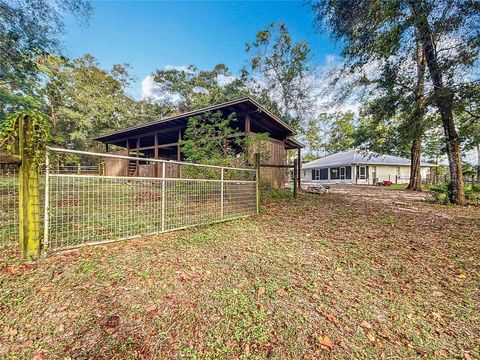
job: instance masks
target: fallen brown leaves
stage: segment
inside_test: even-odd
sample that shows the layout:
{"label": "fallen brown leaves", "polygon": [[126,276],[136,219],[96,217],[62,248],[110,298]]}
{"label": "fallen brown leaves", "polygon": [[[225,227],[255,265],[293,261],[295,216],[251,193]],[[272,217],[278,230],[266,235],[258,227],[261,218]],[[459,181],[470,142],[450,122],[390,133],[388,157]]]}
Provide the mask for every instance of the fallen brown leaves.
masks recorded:
{"label": "fallen brown leaves", "polygon": [[[10,257],[0,258],[0,358],[111,358],[292,358],[315,359],[324,357],[353,358],[480,358],[476,336],[480,331],[478,320],[478,297],[480,208],[443,207],[419,201],[418,196],[405,196],[400,192],[368,188],[364,191],[348,188],[337,194],[301,196],[298,200],[271,201],[263,205],[264,212],[257,217],[138,240],[58,254],[35,263],[21,263]],[[210,240],[195,243],[200,238]]]}

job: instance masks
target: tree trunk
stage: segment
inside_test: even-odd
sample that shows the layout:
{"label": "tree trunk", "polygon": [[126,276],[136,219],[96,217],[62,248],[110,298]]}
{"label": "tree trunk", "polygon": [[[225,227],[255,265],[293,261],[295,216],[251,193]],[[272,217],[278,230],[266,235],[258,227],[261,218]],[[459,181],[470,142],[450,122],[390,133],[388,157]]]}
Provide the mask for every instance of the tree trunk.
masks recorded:
{"label": "tree trunk", "polygon": [[421,184],[420,158],[421,152],[421,138],[415,138],[412,143],[411,152],[411,157],[410,178],[409,183],[407,189],[414,191],[422,191]]}
{"label": "tree trunk", "polygon": [[411,149],[411,155],[410,178],[407,189],[414,191],[421,191],[421,169],[420,165],[421,157],[421,139],[423,135],[424,127],[425,103],[425,96],[424,92],[425,84],[425,56],[422,43],[418,37],[416,43],[417,82],[415,92],[415,109],[412,118],[412,125],[411,123],[413,137]]}
{"label": "tree trunk", "polygon": [[451,179],[450,190],[450,199],[453,204],[464,205],[465,203],[464,184],[463,179],[459,137],[455,127],[452,108],[453,102],[453,94],[451,90],[443,84],[443,74],[438,62],[436,49],[433,40],[433,35],[427,17],[427,12],[422,1],[415,0],[410,0],[409,4],[413,12],[416,29],[423,45],[427,65],[434,88],[434,101],[440,113],[446,139],[446,146],[449,163],[449,170]]}

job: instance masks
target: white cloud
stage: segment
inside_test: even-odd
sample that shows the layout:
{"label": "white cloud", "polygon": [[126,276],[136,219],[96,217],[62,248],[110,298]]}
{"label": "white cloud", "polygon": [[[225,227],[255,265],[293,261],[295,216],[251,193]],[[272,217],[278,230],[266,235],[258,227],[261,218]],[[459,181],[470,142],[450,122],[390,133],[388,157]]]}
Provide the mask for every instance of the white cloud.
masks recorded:
{"label": "white cloud", "polygon": [[146,76],[142,81],[142,90],[141,99],[153,103],[160,103],[166,100],[176,103],[181,100],[179,96],[167,92],[159,85],[155,83],[153,76]]}
{"label": "white cloud", "polygon": [[336,58],[336,56],[334,55],[330,55],[330,54],[326,56],[326,61],[327,65],[331,65],[335,62]]}
{"label": "white cloud", "polygon": [[225,75],[221,74],[217,76],[217,81],[220,86],[222,86],[222,87],[227,85],[237,79],[235,78],[237,77],[230,75]]}
{"label": "white cloud", "polygon": [[[141,99],[154,103],[159,103],[168,100],[176,103],[181,100],[179,96],[169,93],[162,88],[159,84],[155,83],[154,76],[150,75],[142,79],[142,84]],[[195,73],[186,65],[174,65],[168,64],[164,66],[164,70],[176,70],[188,73]]]}
{"label": "white cloud", "polygon": [[169,70],[175,70],[184,72],[189,73],[193,73],[195,72],[188,67],[190,66],[184,65],[172,65],[168,64],[164,66],[164,69],[168,71]]}
{"label": "white cloud", "polygon": [[[160,85],[156,84],[153,76],[150,75],[145,77],[142,81],[141,95],[141,99],[144,100],[155,103],[161,102],[167,100],[176,103],[181,100],[179,96],[169,93],[163,89]],[[168,64],[164,66],[164,70],[175,70],[191,74],[196,72],[186,65],[174,65]],[[232,75],[225,75],[221,74],[217,76],[217,81],[220,86],[225,86],[234,81],[236,77]],[[194,91],[199,92],[204,92],[205,90],[199,88],[195,88]]]}
{"label": "white cloud", "polygon": [[474,165],[477,165],[478,161],[478,155],[476,150],[474,149],[471,150],[463,154],[463,158],[465,161],[470,163]]}
{"label": "white cloud", "polygon": [[147,76],[142,80],[141,87],[141,99],[144,100],[148,99],[152,96],[154,92],[154,88],[156,85],[154,81],[154,77],[152,76]]}

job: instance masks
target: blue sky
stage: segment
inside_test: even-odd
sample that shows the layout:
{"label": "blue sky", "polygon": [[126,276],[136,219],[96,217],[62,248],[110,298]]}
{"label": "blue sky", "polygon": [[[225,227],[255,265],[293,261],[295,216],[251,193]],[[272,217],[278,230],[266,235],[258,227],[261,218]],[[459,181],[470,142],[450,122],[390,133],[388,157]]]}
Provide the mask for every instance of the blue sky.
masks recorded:
{"label": "blue sky", "polygon": [[104,68],[109,68],[116,63],[128,63],[133,67],[132,73],[137,79],[128,92],[137,99],[141,96],[141,82],[146,76],[150,75],[157,69],[162,69],[167,65],[179,66],[192,64],[202,69],[211,69],[216,63],[224,63],[229,67],[233,74],[237,73],[246,62],[245,43],[253,40],[257,31],[272,22],[285,22],[295,40],[304,39],[308,41],[312,50],[314,64],[325,65],[329,56],[338,56],[339,48],[324,34],[315,32],[311,10],[301,1],[251,1],[235,2],[219,1],[215,2],[193,1],[172,2],[152,1],[93,1],[94,12],[87,25],[80,25],[72,19],[67,19],[67,29],[63,44],[65,55],[72,58],[81,56],[86,53],[93,54]]}

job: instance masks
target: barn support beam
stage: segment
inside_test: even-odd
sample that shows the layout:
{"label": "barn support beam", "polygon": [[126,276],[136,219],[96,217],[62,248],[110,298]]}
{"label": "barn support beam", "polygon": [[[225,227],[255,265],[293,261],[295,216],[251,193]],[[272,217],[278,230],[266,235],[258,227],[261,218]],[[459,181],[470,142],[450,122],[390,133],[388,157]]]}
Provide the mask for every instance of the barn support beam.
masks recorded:
{"label": "barn support beam", "polygon": [[[158,135],[156,132],[154,135],[154,159],[158,159],[159,154],[158,143]],[[159,174],[158,163],[155,163],[154,168],[154,173],[155,177],[158,177]]]}
{"label": "barn support beam", "polygon": [[[139,158],[140,146],[140,139],[138,136],[136,143],[136,157]],[[136,164],[135,174],[133,175],[139,176],[139,162],[137,159]]]}
{"label": "barn support beam", "polygon": [[181,161],[181,150],[180,146],[181,140],[181,129],[179,129],[178,132],[177,150],[177,161]]}
{"label": "barn support beam", "polygon": [[245,134],[248,135],[250,134],[251,130],[251,118],[249,114],[247,113],[245,116]]}
{"label": "barn support beam", "polygon": [[[130,140],[128,139],[126,139],[126,146],[127,152],[127,156],[130,156]],[[126,167],[126,172],[125,176],[129,176],[130,175],[129,172],[130,165],[129,167],[130,161],[129,159]]]}

